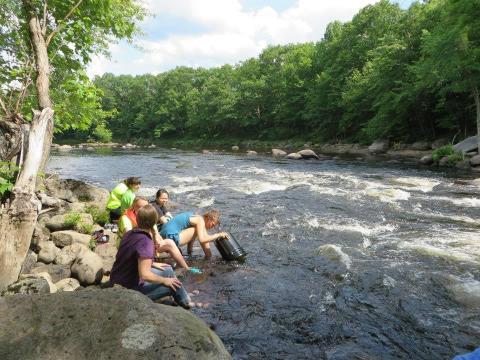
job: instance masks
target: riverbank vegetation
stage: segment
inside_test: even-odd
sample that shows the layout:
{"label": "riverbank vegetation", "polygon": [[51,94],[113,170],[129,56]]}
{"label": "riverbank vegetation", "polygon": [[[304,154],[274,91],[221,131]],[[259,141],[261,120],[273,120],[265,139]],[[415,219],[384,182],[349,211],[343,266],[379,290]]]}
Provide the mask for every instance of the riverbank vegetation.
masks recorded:
{"label": "riverbank vegetation", "polygon": [[328,142],[351,142],[368,143],[377,138],[389,138],[394,141],[405,142],[443,137],[457,140],[476,133],[480,114],[478,87],[480,80],[480,0],[434,0],[414,3],[407,11],[386,0],[360,10],[348,23],[333,22],[327,26],[324,38],[315,43],[296,44],[268,47],[256,58],[248,59],[236,65],[209,69],[180,67],[160,74],[135,76],[106,74],[95,79],[94,84],[101,92],[102,126],[94,123],[81,133],[78,128],[62,129],[64,138],[111,140],[137,142],[157,142],[188,139],[198,142],[231,138],[255,140],[272,140],[295,139],[317,143]]}

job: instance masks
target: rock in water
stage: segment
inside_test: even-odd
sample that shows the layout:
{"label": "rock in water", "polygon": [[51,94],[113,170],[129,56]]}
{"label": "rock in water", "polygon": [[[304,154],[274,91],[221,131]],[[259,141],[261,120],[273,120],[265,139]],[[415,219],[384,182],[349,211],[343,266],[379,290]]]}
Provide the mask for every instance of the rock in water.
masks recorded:
{"label": "rock in water", "polygon": [[51,295],[36,295],[32,296],[18,295],[0,299],[0,356],[1,360],[20,359],[67,359],[71,360],[96,359],[225,359],[231,358],[218,336],[196,317],[182,308],[156,304],[138,292],[119,288],[104,289],[91,289],[73,292],[61,292]]}
{"label": "rock in water", "polygon": [[303,159],[319,159],[319,157],[313,150],[309,149],[305,149],[300,151],[297,153],[301,155]]}

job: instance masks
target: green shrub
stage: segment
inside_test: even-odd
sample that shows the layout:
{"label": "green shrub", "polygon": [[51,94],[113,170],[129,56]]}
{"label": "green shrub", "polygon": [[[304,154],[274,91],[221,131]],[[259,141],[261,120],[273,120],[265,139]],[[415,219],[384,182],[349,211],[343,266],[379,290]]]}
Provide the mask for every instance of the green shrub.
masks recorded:
{"label": "green shrub", "polygon": [[14,185],[17,173],[19,169],[14,163],[10,162],[0,162],[0,201],[2,202],[9,197],[11,191]]}
{"label": "green shrub", "polygon": [[92,224],[88,224],[81,222],[77,224],[77,227],[79,232],[85,234],[91,234],[93,231],[93,226]]}
{"label": "green shrub", "polygon": [[460,161],[464,160],[464,156],[463,152],[459,151],[456,151],[452,145],[446,145],[444,146],[439,148],[433,151],[432,156],[433,161],[436,162],[440,161],[443,157],[448,157],[447,166],[453,166],[459,161]]}
{"label": "green shrub", "polygon": [[81,220],[81,214],[77,212],[71,212],[65,216],[64,225],[67,226],[71,227],[78,226]]}
{"label": "green shrub", "polygon": [[85,212],[91,215],[95,223],[96,223],[102,226],[109,222],[109,215],[107,211],[99,209],[96,205],[89,205],[85,207]]}

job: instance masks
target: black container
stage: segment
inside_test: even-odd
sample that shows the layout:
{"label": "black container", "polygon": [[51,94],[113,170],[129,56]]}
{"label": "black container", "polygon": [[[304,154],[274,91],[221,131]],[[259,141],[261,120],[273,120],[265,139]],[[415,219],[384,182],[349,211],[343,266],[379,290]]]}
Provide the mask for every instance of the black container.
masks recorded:
{"label": "black container", "polygon": [[223,237],[215,240],[215,244],[223,259],[229,261],[235,260],[238,261],[244,261],[247,254],[244,249],[240,246],[234,237],[230,233],[228,238]]}

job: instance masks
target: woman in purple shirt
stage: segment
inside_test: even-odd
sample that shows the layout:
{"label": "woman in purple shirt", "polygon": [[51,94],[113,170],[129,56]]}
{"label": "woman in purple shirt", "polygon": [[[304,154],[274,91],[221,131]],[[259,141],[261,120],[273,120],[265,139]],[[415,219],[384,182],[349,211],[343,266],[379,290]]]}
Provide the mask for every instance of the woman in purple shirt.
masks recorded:
{"label": "woman in purple shirt", "polygon": [[146,205],[137,212],[137,221],[138,227],[126,233],[121,241],[111,273],[110,280],[111,284],[118,284],[130,289],[140,291],[151,299],[154,300],[171,295],[178,305],[188,309],[191,307],[188,295],[182,284],[175,276],[173,269],[169,265],[154,262],[155,245],[153,239],[152,229],[158,220],[157,210],[151,205]]}

